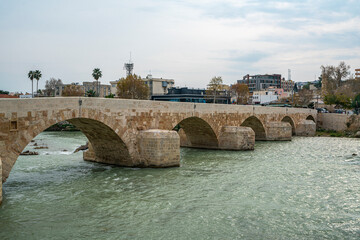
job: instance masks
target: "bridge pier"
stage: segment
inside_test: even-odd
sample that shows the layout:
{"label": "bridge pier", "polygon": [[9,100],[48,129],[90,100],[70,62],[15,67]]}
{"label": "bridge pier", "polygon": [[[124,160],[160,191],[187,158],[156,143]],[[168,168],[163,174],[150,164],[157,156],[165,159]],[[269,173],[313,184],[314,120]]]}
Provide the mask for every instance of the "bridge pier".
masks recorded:
{"label": "bridge pier", "polygon": [[219,149],[228,150],[252,150],[254,149],[255,141],[255,132],[249,127],[226,126],[225,126],[221,128],[221,131],[219,137]]}
{"label": "bridge pier", "polygon": [[[140,131],[137,136],[138,155],[133,154],[132,158],[139,161],[134,161],[133,165],[125,165],[131,167],[176,167],[180,166],[180,138],[176,131],[163,130],[155,129]],[[83,153],[83,160],[88,161],[103,163],[108,163],[97,157],[93,147],[89,141],[88,150]]]}
{"label": "bridge pier", "polygon": [[316,125],[314,121],[310,120],[302,120],[298,125],[296,129],[296,135],[299,136],[315,136],[316,130]]}
{"label": "bridge pier", "polygon": [[272,141],[287,141],[291,140],[292,136],[292,127],[290,123],[286,122],[269,122],[267,125],[267,140]]}
{"label": "bridge pier", "polygon": [[155,129],[140,131],[137,136],[137,141],[139,153],[142,165],[145,167],[176,167],[180,166],[180,138],[176,131],[163,130]]}

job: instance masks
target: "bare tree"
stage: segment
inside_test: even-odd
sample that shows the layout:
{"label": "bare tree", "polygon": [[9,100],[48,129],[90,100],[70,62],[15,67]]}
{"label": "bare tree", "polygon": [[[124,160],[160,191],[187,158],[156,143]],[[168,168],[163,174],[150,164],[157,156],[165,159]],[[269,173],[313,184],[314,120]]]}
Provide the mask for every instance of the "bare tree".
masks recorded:
{"label": "bare tree", "polygon": [[67,85],[65,86],[63,92],[62,90],[62,95],[65,96],[84,96],[84,94],[85,94],[83,89],[82,86],[78,85],[76,85],[70,84],[72,85]]}
{"label": "bare tree", "polygon": [[55,90],[56,86],[62,84],[62,80],[60,79],[51,78],[48,80],[46,80],[45,85],[45,90],[44,92],[46,96],[55,96]]}
{"label": "bare tree", "polygon": [[342,85],[342,81],[345,80],[346,77],[350,75],[349,68],[350,70],[350,66],[345,64],[345,62],[341,61],[338,66],[331,66],[333,65],[325,66],[321,65],[322,75],[322,94],[323,96],[331,94],[334,94],[334,91]]}
{"label": "bare tree", "polygon": [[242,84],[238,83],[231,86],[231,91],[232,89],[235,93],[237,97],[237,104],[247,104],[249,99],[249,89],[247,85],[246,84]]}
{"label": "bare tree", "polygon": [[218,76],[219,77],[214,76],[211,80],[208,85],[207,92],[208,95],[213,95],[214,100],[212,101],[215,103],[216,103],[216,99],[217,93],[223,89],[223,82],[222,77]]}

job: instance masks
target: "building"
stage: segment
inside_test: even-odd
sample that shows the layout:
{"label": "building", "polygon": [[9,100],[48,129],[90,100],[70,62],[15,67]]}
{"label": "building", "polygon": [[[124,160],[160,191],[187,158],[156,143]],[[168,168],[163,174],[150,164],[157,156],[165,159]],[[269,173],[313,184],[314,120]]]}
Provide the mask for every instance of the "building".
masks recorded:
{"label": "building", "polygon": [[76,82],[78,83],[74,83],[68,84],[60,83],[55,86],[55,97],[59,97],[63,96],[63,93],[65,86],[70,85],[75,85],[80,86],[84,91],[84,89],[82,85],[79,84],[81,83]]}
{"label": "building", "polygon": [[254,91],[252,97],[252,104],[267,104],[271,102],[277,101],[279,98],[279,97],[275,91],[276,90],[262,90],[260,91]]}
{"label": "building", "polygon": [[[64,84],[62,83],[55,86],[55,97],[63,96],[62,95],[62,93],[66,85],[77,85],[81,87],[85,93],[85,95],[87,91],[92,90],[95,92],[97,92],[97,84],[100,82],[95,81],[91,82],[83,82],[82,86],[78,83]],[[100,84],[99,90],[100,92],[99,97],[103,97],[108,96],[111,92],[111,85],[104,84]]]}
{"label": "building", "polygon": [[18,96],[14,96],[7,94],[0,94],[0,98],[20,98]]}
{"label": "building", "polygon": [[[168,89],[168,93],[164,95],[165,94],[157,95],[152,95],[151,98],[152,100],[163,101],[185,102],[206,103],[213,103],[213,99],[214,99],[212,95],[207,95],[206,90],[204,89],[190,89],[186,87],[181,88],[177,88],[173,87]],[[216,97],[216,103],[224,104],[228,104],[231,102],[231,98],[229,92],[229,91],[224,90],[219,93]]]}
{"label": "building", "polygon": [[360,67],[359,69],[355,69],[355,79],[360,80]]}
{"label": "building", "polygon": [[[146,78],[142,78],[142,81],[149,87],[150,91],[150,96],[155,95],[163,95],[168,93],[168,89],[174,87],[174,83],[175,83],[173,79],[153,78],[151,74],[148,74]],[[120,80],[116,80],[114,81],[110,81],[111,89],[111,93],[117,95],[117,84],[119,81]]]}
{"label": "building", "polygon": [[178,88],[173,87],[168,89],[168,93],[167,94],[153,95],[151,96],[151,100],[162,101],[184,102],[192,102],[205,103],[206,101],[206,97],[205,99],[206,94],[206,90],[204,89],[188,89],[187,87],[179,88]]}
{"label": "building", "polygon": [[119,80],[113,80],[115,81],[110,81],[110,91],[112,95],[113,93],[116,97],[117,93],[117,84]]}
{"label": "building", "polygon": [[249,92],[252,93],[255,91],[259,91],[264,90],[270,87],[281,88],[281,74],[276,74],[254,75],[250,75],[248,74],[243,77],[243,80],[238,80],[237,83],[246,84],[249,88]]}
{"label": "building", "polygon": [[87,91],[92,90],[95,92],[97,92],[97,87],[99,83],[99,97],[104,97],[110,95],[111,91],[111,85],[105,84],[101,84],[101,83],[97,81],[94,81],[90,82],[83,82],[83,85],[85,93],[85,95]]}
{"label": "building", "polygon": [[146,78],[141,79],[149,86],[150,91],[150,95],[162,95],[167,94],[169,89],[173,87],[174,87],[174,80],[172,79],[154,78],[153,78],[151,74],[147,74]]}
{"label": "building", "polygon": [[292,92],[294,88],[295,82],[291,80],[285,80],[284,77],[281,81],[281,87],[284,91],[285,92]]}

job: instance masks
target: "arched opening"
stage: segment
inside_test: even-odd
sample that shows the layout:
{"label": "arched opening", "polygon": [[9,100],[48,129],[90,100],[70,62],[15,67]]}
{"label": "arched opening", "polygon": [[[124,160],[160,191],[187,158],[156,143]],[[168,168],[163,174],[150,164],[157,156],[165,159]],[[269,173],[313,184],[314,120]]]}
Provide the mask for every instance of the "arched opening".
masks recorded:
{"label": "arched opening", "polygon": [[291,117],[287,116],[286,116],[280,121],[285,122],[291,123],[290,124],[292,128],[292,135],[295,135],[295,126],[293,121]]}
{"label": "arched opening", "polygon": [[310,115],[305,119],[308,120],[313,120],[311,121],[315,122],[315,120],[313,116],[311,115]]}
{"label": "arched opening", "polygon": [[209,149],[218,148],[218,140],[216,135],[211,126],[207,122],[200,118],[196,117],[191,117],[183,120],[173,128],[179,133],[181,140],[181,146],[191,147],[198,148],[207,148]]}
{"label": "arched opening", "polygon": [[77,127],[88,139],[91,144],[95,154],[95,161],[109,164],[113,164],[123,166],[129,166],[131,159],[129,152],[126,145],[118,135],[110,127],[103,123],[99,121],[91,119],[83,118],[76,118],[68,120],[68,121]]}
{"label": "arched opening", "polygon": [[264,127],[262,123],[257,117],[253,116],[252,116],[248,118],[240,125],[243,126],[244,126],[252,128],[255,133],[255,140],[266,140],[266,132]]}
{"label": "arched opening", "polygon": [[[114,130],[105,124],[97,120],[86,118],[74,118],[65,120],[76,126],[87,138],[94,152],[94,157],[93,161],[122,166],[130,166],[132,162],[128,149],[126,145]],[[7,148],[8,154],[2,155],[3,169],[3,181],[5,181],[9,174],[19,155],[30,142],[35,137],[49,127],[40,125],[35,127],[36,131],[25,130],[17,132],[17,138],[12,145]]]}

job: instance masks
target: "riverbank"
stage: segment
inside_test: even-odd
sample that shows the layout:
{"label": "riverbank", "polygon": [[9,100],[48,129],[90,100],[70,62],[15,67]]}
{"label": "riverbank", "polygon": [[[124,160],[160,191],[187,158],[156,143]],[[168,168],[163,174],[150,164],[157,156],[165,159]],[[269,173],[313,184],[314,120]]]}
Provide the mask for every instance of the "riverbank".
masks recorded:
{"label": "riverbank", "polygon": [[337,137],[354,138],[360,138],[360,130],[359,132],[347,131],[340,131],[330,130],[318,129],[316,132],[315,136],[324,137]]}

